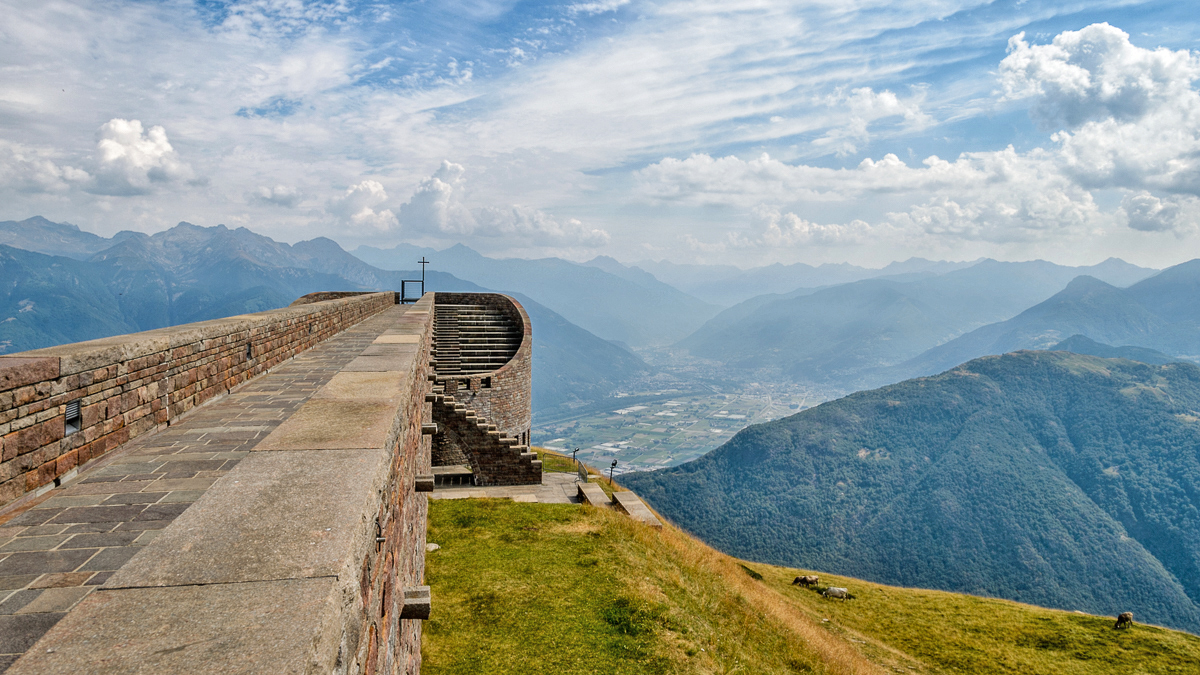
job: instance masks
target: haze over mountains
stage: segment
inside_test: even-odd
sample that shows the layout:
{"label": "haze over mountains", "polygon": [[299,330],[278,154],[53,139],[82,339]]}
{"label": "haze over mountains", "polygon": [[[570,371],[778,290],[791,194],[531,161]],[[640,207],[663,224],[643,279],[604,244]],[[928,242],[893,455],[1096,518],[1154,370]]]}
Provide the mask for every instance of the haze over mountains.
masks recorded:
{"label": "haze over mountains", "polygon": [[1200,531],[1194,515],[1200,508],[1200,367],[1182,363],[1160,366],[1058,352],[1019,352],[975,360],[940,375],[855,394],[780,420],[747,428],[719,449],[691,463],[653,473],[625,475],[622,480],[668,518],[726,552],[759,561],[831,571],[885,583],[953,590],[1108,615],[1127,610],[1149,622],[1200,632]]}
{"label": "haze over mountains", "polygon": [[1159,351],[1172,357],[1194,361],[1200,358],[1200,317],[1195,300],[1200,289],[1200,259],[1176,266],[1123,290],[1091,276],[1077,277],[1060,293],[1008,320],[984,326],[933,349],[889,372],[890,377],[933,374],[980,355],[1003,353],[1020,349],[1046,349],[1068,336],[1081,334],[1101,343],[1118,346],[1132,346]]}
{"label": "haze over mountains", "polygon": [[595,265],[583,265],[556,258],[532,260],[487,258],[462,245],[439,251],[401,244],[387,251],[362,245],[353,253],[361,259],[383,269],[397,269],[424,255],[436,260],[436,268],[499,291],[523,293],[535,298],[570,321],[606,339],[615,340],[635,348],[670,344],[685,337],[720,309],[658,280],[650,274],[622,272],[619,276]]}
{"label": "haze over mountains", "polygon": [[[386,271],[369,266],[325,237],[288,246],[242,228],[200,227],[185,223],[151,236],[126,231],[108,240],[70,226],[35,218],[24,221],[0,223],[3,240],[22,244],[28,251],[0,243],[0,346],[5,353],[283,307],[302,295],[316,291],[397,289],[401,278],[419,278],[420,271]],[[576,401],[589,401],[609,395],[614,388],[649,370],[639,357],[574,325],[527,296],[517,296],[539,329],[534,336],[534,409],[546,409]],[[439,270],[426,273],[429,290],[462,291],[488,290]]]}
{"label": "haze over mountains", "polygon": [[[784,295],[755,297],[722,312],[677,345],[698,356],[716,360],[737,368],[774,370],[785,378],[840,384],[848,390],[902,380],[886,370],[977,327],[1007,319],[1063,289],[1078,275],[1093,274],[1126,285],[1155,273],[1112,258],[1096,266],[1073,268],[1042,261],[1012,263],[987,260],[937,275],[927,271],[903,277],[869,279],[821,289],[800,289]],[[946,366],[951,367],[968,359],[961,359]],[[1056,342],[1078,330],[1051,341]]]}

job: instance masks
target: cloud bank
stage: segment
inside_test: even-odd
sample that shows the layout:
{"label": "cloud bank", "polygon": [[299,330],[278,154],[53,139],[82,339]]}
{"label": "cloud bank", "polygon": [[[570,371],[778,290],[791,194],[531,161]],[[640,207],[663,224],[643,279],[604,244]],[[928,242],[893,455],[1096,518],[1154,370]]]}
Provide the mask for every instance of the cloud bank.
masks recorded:
{"label": "cloud bank", "polygon": [[[982,241],[999,244],[1091,236],[1121,223],[1138,232],[1185,234],[1195,230],[1196,197],[1200,195],[1200,95],[1192,86],[1200,76],[1200,58],[1186,50],[1144,49],[1131,44],[1127,33],[1105,23],[1065,32],[1046,45],[1030,45],[1021,33],[1010,39],[1008,55],[999,64],[1003,100],[1029,101],[1032,116],[1054,130],[1049,146],[1018,153],[1013,147],[991,152],[965,152],[951,162],[932,155],[913,168],[892,153],[845,170],[787,164],[764,154],[752,160],[696,154],[684,159],[666,158],[637,172],[640,192],[655,203],[727,204],[755,210],[750,227],[765,246],[828,246],[890,238]],[[848,225],[811,223],[805,216],[780,211],[785,205],[806,204],[815,211],[823,204],[882,199],[892,203],[910,201],[910,206],[881,214],[871,224],[859,219]],[[894,98],[855,93],[864,108],[874,106],[916,120],[920,112],[901,106]],[[1095,190],[1117,190],[1125,194],[1120,206],[1105,212],[1095,201]]]}

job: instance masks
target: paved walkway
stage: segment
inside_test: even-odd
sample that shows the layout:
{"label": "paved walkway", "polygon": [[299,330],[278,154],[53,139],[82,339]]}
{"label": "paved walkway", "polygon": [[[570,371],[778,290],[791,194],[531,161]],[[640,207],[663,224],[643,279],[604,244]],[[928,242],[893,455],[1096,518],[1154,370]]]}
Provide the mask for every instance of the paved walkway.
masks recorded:
{"label": "paved walkway", "polygon": [[579,503],[576,484],[576,473],[542,473],[542,485],[479,487],[450,487],[438,488],[430,495],[430,499],[499,498],[509,498],[519,502],[554,503]]}
{"label": "paved walkway", "polygon": [[74,483],[52,491],[49,498],[0,524],[0,674],[4,671],[75,605],[104,582],[262,440],[397,320],[408,307],[397,306],[361,323],[251,381],[224,398],[203,405],[162,431],[135,439],[93,468],[85,469]]}

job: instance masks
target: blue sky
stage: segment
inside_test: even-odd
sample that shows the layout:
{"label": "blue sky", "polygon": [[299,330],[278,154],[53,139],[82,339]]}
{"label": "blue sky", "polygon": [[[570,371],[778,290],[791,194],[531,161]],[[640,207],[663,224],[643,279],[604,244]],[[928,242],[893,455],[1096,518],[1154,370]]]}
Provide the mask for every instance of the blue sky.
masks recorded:
{"label": "blue sky", "polygon": [[915,255],[943,259],[1048,259],[1080,265],[1115,256],[1158,267],[1200,256],[1200,29],[1187,2],[754,1],[382,2],[267,0],[227,2],[0,2],[6,17],[0,37],[0,219],[20,219],[38,214],[103,234],[129,229],[154,232],[180,221],[246,227],[287,242],[327,235],[348,247],[409,242],[438,246],[461,242],[493,255],[729,262],[745,266],[791,261],[881,264]]}

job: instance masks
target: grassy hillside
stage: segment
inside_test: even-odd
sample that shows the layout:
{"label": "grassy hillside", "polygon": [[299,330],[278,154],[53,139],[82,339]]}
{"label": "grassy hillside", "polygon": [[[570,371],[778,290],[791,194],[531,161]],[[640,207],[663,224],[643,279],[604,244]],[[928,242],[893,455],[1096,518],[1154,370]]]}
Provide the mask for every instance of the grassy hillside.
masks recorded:
{"label": "grassy hillside", "polygon": [[1127,609],[1156,623],[1200,632],[1200,390],[1200,367],[1179,363],[1159,366],[1059,352],[1020,352],[974,360],[948,372],[846,397],[777,421],[745,429],[723,446],[694,462],[652,473],[625,475],[623,481],[674,522],[731,555],[778,564],[821,568],[883,583],[952,590],[1104,615]]}
{"label": "grassy hillside", "polygon": [[803,673],[918,673],[1100,675],[1107,673],[1185,673],[1200,670],[1200,637],[1139,624],[1127,631],[1112,631],[1112,619],[935,591],[896,588],[822,574],[822,585],[845,586],[856,596],[850,601],[829,600],[812,590],[790,585],[793,577],[806,571],[748,563],[723,555],[669,525],[659,533],[608,510],[571,505],[520,504],[504,500],[431,501],[428,539],[442,547],[427,555],[427,581],[432,587],[434,613],[423,626],[422,671],[425,675],[506,674]]}

